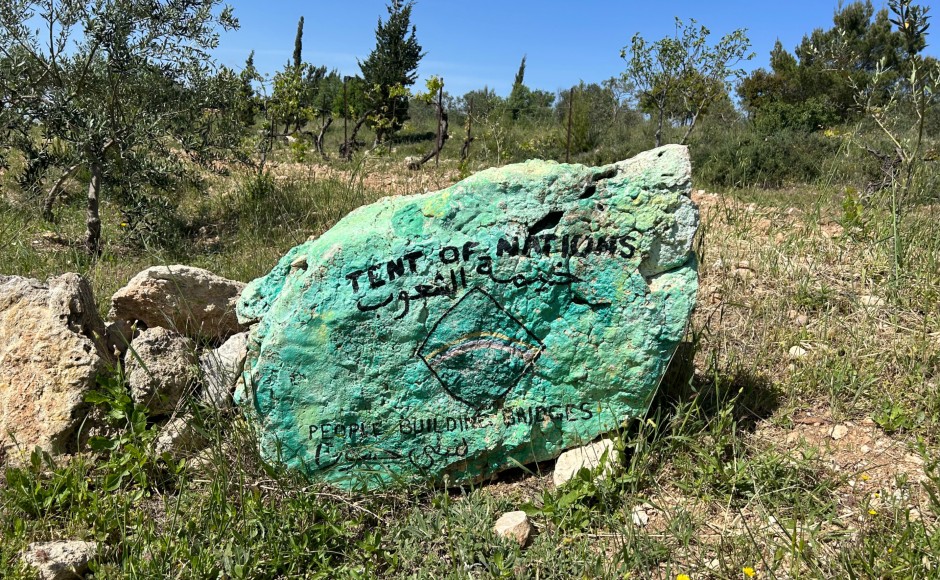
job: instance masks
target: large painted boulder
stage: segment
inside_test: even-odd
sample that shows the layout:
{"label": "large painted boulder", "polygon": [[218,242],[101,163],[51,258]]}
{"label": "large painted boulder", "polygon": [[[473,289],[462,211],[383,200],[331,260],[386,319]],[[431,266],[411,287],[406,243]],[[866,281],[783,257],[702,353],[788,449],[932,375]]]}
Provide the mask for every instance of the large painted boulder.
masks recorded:
{"label": "large painted boulder", "polygon": [[554,458],[566,448],[581,445],[644,414],[687,325],[698,285],[692,244],[699,212],[690,199],[690,166],[686,147],[666,146],[602,168],[537,161],[486,170],[439,192],[388,198],[353,211],[322,236],[289,250],[270,274],[249,284],[238,302],[241,323],[258,322],[251,332],[241,400],[250,404],[260,426],[262,454],[337,486],[373,488],[418,477],[465,482],[515,465]]}

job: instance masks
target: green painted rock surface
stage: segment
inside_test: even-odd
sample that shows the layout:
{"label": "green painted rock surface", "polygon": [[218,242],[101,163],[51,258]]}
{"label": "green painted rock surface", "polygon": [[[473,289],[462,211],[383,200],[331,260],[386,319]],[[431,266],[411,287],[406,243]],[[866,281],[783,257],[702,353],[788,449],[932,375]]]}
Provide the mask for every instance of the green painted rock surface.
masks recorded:
{"label": "green painted rock surface", "polygon": [[262,453],[336,485],[376,487],[417,476],[465,481],[519,464],[551,458],[644,414],[687,324],[697,291],[696,263],[691,248],[699,213],[689,198],[690,167],[686,148],[669,145],[616,164],[598,168],[534,161],[483,171],[443,191],[385,199],[352,212],[322,236],[290,250],[267,277],[253,281],[241,296],[237,313],[243,322],[260,321],[251,331],[243,397],[252,404],[260,425]]}

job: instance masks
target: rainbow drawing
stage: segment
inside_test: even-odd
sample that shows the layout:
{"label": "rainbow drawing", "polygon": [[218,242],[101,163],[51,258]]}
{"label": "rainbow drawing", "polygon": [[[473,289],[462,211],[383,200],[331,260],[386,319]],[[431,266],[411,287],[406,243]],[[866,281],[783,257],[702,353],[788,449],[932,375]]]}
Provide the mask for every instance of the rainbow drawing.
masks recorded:
{"label": "rainbow drawing", "polygon": [[465,295],[436,322],[416,353],[449,396],[475,409],[481,409],[502,399],[530,371],[544,348],[540,340],[517,319],[508,312],[489,294],[480,288],[474,288]]}

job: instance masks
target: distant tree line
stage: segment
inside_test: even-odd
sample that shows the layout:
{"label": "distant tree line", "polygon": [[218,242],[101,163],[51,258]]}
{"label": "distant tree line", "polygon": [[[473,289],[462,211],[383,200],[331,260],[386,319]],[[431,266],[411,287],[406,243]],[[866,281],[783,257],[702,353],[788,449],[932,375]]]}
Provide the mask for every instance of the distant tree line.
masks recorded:
{"label": "distant tree line", "polygon": [[813,30],[790,52],[778,42],[769,55],[769,64],[746,75],[741,65],[755,56],[743,28],[714,40],[711,31],[695,22],[676,19],[675,34],[652,42],[636,34],[623,49],[624,72],[600,82],[582,82],[554,93],[526,85],[527,56],[522,57],[507,97],[486,86],[455,97],[446,91],[445,79],[431,75],[424,90],[412,92],[424,52],[411,21],[413,2],[391,0],[375,28],[376,47],[359,63],[359,74],[348,76],[304,60],[304,17],[299,18],[291,60],[269,77],[258,72],[252,52],[240,71],[212,64],[210,53],[218,45],[219,31],[239,26],[233,14],[216,0],[8,0],[0,10],[0,166],[13,173],[20,189],[40,204],[44,218],[52,220],[69,181],[87,183],[85,247],[94,255],[100,250],[100,200],[105,191],[119,205],[130,229],[161,214],[181,187],[200,186],[191,164],[218,171],[237,163],[255,172],[254,192],[263,194],[271,152],[286,141],[295,160],[305,161],[309,150],[324,158],[349,159],[361,149],[428,141],[424,153],[406,163],[415,170],[449,148],[458,151],[463,172],[470,162],[493,164],[536,157],[604,164],[666,142],[690,144],[698,178],[719,186],[772,185],[817,179],[838,154],[853,156],[876,189],[901,178],[913,159],[931,156],[930,144],[940,127],[937,103],[938,62],[924,55],[928,11],[911,0],[890,0],[888,9],[875,11],[869,0],[850,3],[835,11],[832,28]]}

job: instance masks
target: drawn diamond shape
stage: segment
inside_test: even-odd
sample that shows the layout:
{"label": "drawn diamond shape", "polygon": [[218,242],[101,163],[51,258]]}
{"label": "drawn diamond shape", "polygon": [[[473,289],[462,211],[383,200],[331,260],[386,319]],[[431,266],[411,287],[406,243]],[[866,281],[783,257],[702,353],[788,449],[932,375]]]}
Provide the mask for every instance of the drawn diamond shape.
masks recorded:
{"label": "drawn diamond shape", "polygon": [[437,321],[416,353],[451,397],[477,410],[506,396],[530,369],[545,347],[542,342],[483,289],[476,287],[468,292]]}

